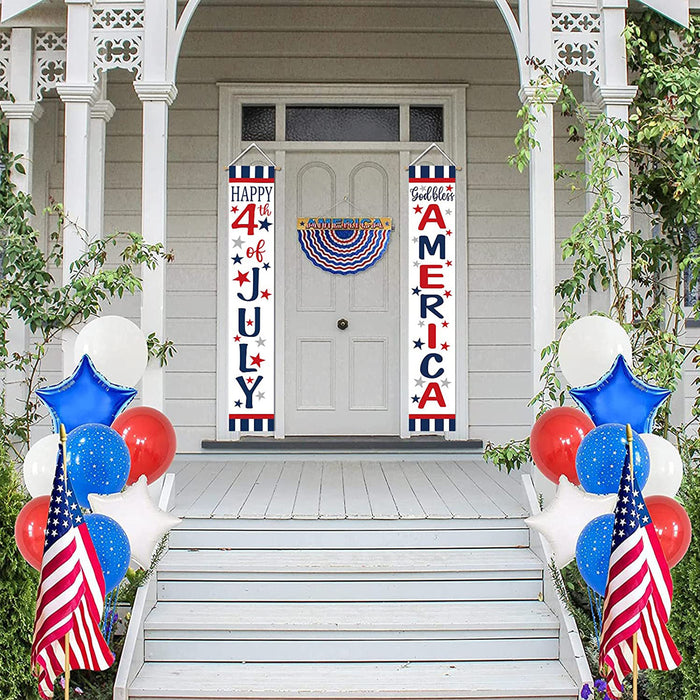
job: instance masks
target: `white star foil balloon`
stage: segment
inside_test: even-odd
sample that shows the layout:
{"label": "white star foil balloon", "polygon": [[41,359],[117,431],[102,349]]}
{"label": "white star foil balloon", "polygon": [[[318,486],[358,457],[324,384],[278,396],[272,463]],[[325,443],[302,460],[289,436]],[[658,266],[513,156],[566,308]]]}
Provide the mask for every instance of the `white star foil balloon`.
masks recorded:
{"label": "white star foil balloon", "polygon": [[574,559],[577,540],[585,526],[596,517],[613,512],[617,496],[613,495],[602,496],[588,493],[570,483],[566,476],[561,475],[555,498],[541,512],[526,519],[526,524],[539,532],[547,539],[552,549],[557,567],[561,569]]}
{"label": "white star foil balloon", "polygon": [[142,475],[137,481],[120,493],[108,495],[89,494],[88,499],[93,512],[111,517],[123,528],[130,542],[132,562],[145,569],[149,567],[156,547],[165,534],[182,520],[167,513],[156,506],[149,496],[146,477]]}

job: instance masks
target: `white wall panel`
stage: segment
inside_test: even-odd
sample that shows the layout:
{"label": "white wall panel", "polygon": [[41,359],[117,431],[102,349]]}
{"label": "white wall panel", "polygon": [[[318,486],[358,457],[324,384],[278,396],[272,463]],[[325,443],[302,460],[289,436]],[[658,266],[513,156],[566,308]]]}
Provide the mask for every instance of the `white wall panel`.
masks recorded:
{"label": "white wall panel", "polygon": [[[530,326],[528,195],[527,177],[506,165],[518,126],[518,77],[514,53],[502,18],[495,7],[347,6],[341,14],[335,4],[242,6],[209,5],[204,0],[194,17],[183,44],[177,78],[179,93],[170,113],[168,246],[176,256],[167,271],[167,333],[180,349],[166,372],[166,408],[177,427],[181,450],[198,450],[201,439],[215,437],[216,296],[216,247],[217,196],[218,162],[218,82],[338,82],[467,83],[467,154],[454,154],[468,183],[468,256],[471,435],[495,440],[527,434],[529,427],[528,399]],[[126,72],[110,72],[109,97],[118,110],[108,126],[107,155],[106,230],[139,230],[141,202],[141,106]],[[558,186],[559,235],[566,235],[584,204]],[[557,124],[555,148],[559,162],[575,163],[575,146],[568,142],[563,122]],[[49,172],[52,191],[60,201],[62,188],[61,162]],[[138,316],[138,298],[112,305],[113,312]],[[62,160],[62,110],[56,108],[57,161]]]}

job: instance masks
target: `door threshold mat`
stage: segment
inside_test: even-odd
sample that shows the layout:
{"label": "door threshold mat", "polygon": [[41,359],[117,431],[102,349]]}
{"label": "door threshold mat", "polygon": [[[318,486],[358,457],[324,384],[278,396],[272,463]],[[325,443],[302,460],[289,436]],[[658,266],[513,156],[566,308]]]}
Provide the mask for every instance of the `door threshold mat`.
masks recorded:
{"label": "door threshold mat", "polygon": [[403,439],[389,436],[296,436],[279,439],[264,437],[245,436],[238,440],[202,440],[201,449],[234,452],[340,452],[361,453],[384,452],[422,452],[455,454],[468,452],[481,454],[483,448],[483,439],[449,440],[436,436],[423,436]]}

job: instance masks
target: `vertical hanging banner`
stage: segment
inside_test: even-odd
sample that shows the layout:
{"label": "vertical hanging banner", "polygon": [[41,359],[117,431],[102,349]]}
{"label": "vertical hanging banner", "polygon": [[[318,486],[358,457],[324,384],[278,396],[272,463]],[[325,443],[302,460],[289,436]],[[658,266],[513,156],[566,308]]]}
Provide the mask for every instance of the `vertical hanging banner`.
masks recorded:
{"label": "vertical hanging banner", "polygon": [[271,166],[238,166],[230,165],[228,191],[230,201],[229,222],[229,359],[229,430],[245,432],[274,431],[274,201],[275,168]]}
{"label": "vertical hanging banner", "polygon": [[455,190],[456,168],[452,166],[423,166],[409,167],[409,317],[408,322],[409,432],[435,432],[454,431],[456,426],[455,363]]}

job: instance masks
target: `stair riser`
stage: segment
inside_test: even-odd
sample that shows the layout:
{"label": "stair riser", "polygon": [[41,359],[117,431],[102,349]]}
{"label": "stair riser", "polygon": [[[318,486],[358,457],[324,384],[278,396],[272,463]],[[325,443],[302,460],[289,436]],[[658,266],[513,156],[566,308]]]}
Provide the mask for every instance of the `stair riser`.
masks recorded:
{"label": "stair riser", "polygon": [[[244,700],[256,699],[261,700],[287,700],[292,697],[296,700],[318,700],[318,696],[305,695],[301,694],[281,696],[248,693],[244,696],[240,694],[219,694],[215,696],[193,695],[179,690],[175,696],[172,691],[166,691],[162,694],[156,695],[151,694],[143,695],[139,692],[129,692],[129,698],[144,700]],[[495,694],[480,692],[477,697],[481,700],[578,700],[580,696],[576,693],[565,695],[543,695],[541,691],[531,695],[506,695],[501,691]],[[427,700],[424,698],[406,694],[385,695],[373,693],[371,696],[372,700],[420,700]],[[359,696],[347,695],[339,695],[336,697],[324,696],[324,700],[367,700],[368,695]],[[470,696],[452,696],[444,693],[436,700],[464,700]]]}
{"label": "stair riser", "polygon": [[308,581],[158,580],[158,599],[165,601],[302,601],[315,602],[352,601],[442,601],[499,600],[535,600],[542,592],[542,578],[525,579],[519,578],[514,580],[503,579],[499,580],[401,581]]}
{"label": "stair riser", "polygon": [[151,640],[180,640],[184,643],[203,641],[225,643],[233,641],[243,641],[314,642],[321,641],[334,644],[345,642],[365,642],[372,643],[380,641],[402,642],[407,641],[413,642],[462,640],[478,640],[487,641],[507,639],[517,639],[526,640],[536,638],[558,638],[559,632],[557,626],[546,627],[533,624],[533,628],[470,629],[466,626],[462,629],[405,629],[401,628],[374,630],[369,627],[355,630],[310,630],[301,628],[289,629],[279,627],[272,629],[241,628],[233,621],[228,628],[179,627],[175,621],[170,625],[151,624],[148,617],[145,624],[145,638]]}
{"label": "stair riser", "polygon": [[282,530],[255,531],[251,530],[231,530],[175,529],[170,533],[170,549],[342,549],[453,548],[457,547],[492,548],[529,547],[529,531],[523,527],[516,527],[512,529],[496,529],[478,528],[461,530],[457,529],[413,530],[372,530],[322,529],[306,531]]}
{"label": "stair riser", "polygon": [[240,662],[363,662],[448,661],[551,660],[556,659],[558,654],[558,638],[532,638],[528,639],[472,640],[372,641],[291,641],[287,642],[246,640],[224,642],[220,640],[199,640],[187,642],[180,640],[146,640],[146,660],[162,662]]}

